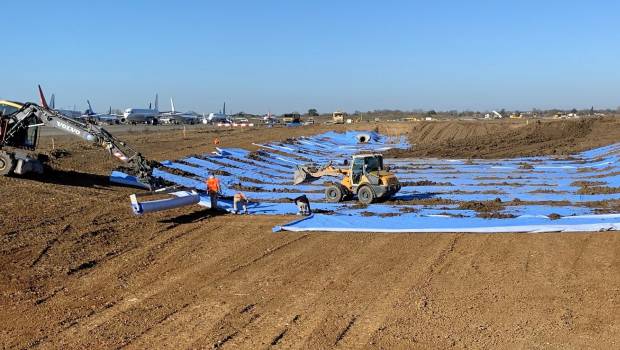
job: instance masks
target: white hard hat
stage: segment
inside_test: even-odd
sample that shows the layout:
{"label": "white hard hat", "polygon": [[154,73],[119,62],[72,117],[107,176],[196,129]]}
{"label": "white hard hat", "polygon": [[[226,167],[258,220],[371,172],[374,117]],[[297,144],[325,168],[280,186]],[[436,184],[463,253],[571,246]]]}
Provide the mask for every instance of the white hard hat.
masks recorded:
{"label": "white hard hat", "polygon": [[209,179],[213,179],[214,177],[214,176],[212,173],[210,176],[209,174]]}

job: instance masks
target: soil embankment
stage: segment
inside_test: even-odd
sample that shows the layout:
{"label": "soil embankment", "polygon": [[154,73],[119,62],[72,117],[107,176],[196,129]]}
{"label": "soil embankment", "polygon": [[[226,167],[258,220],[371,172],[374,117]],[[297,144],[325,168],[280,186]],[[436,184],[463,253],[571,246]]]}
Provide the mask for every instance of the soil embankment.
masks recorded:
{"label": "soil embankment", "polygon": [[388,156],[400,158],[415,157],[489,158],[501,158],[549,155],[554,156],[565,156],[589,149],[606,145],[620,141],[620,118],[592,118],[573,120],[555,120],[453,121],[424,122],[416,123],[409,128],[408,135],[412,147],[408,150],[396,150],[388,152]]}

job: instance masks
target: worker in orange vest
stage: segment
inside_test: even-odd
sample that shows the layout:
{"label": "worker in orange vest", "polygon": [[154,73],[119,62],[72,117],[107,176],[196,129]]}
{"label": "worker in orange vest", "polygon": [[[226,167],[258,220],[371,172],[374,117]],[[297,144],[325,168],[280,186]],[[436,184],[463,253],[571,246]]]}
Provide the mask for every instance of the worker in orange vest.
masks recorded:
{"label": "worker in orange vest", "polygon": [[209,176],[206,182],[207,191],[210,197],[211,210],[215,210],[217,209],[217,205],[218,195],[221,189],[220,188],[220,181],[213,175],[209,175]]}

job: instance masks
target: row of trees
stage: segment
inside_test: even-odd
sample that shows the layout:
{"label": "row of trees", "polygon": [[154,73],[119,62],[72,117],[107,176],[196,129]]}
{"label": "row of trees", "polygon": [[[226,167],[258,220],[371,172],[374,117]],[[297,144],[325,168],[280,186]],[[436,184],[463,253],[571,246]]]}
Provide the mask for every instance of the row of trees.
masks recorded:
{"label": "row of trees", "polygon": [[[462,117],[472,117],[483,116],[488,113],[492,113],[492,111],[466,110],[461,111],[455,110],[440,111],[436,110],[424,110],[420,109],[412,110],[394,110],[385,109],[381,110],[375,110],[364,112],[356,110],[352,115],[362,115],[372,117],[384,117],[401,118],[413,115],[424,116]],[[596,109],[592,107],[588,109],[539,109],[535,108],[529,111],[513,110],[509,110],[502,108],[496,110],[506,118],[512,114],[528,114],[541,116],[546,115],[564,114],[571,113],[582,115],[609,114],[616,114],[620,113],[620,106],[616,109]]]}

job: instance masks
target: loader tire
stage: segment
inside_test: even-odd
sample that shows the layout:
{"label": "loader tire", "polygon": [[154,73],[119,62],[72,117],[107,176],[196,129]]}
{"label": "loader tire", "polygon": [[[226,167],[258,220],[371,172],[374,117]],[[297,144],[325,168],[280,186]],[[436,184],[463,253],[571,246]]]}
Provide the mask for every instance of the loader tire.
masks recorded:
{"label": "loader tire", "polygon": [[373,203],[374,200],[375,202],[375,196],[373,190],[368,186],[363,186],[358,190],[357,194],[359,202],[366,205]]}
{"label": "loader tire", "polygon": [[12,155],[9,154],[4,152],[0,152],[0,176],[10,175],[13,171],[16,163]]}
{"label": "loader tire", "polygon": [[341,188],[337,185],[333,184],[334,185],[329,185],[325,190],[325,198],[327,202],[333,203],[337,203],[342,201],[343,197],[343,192]]}

